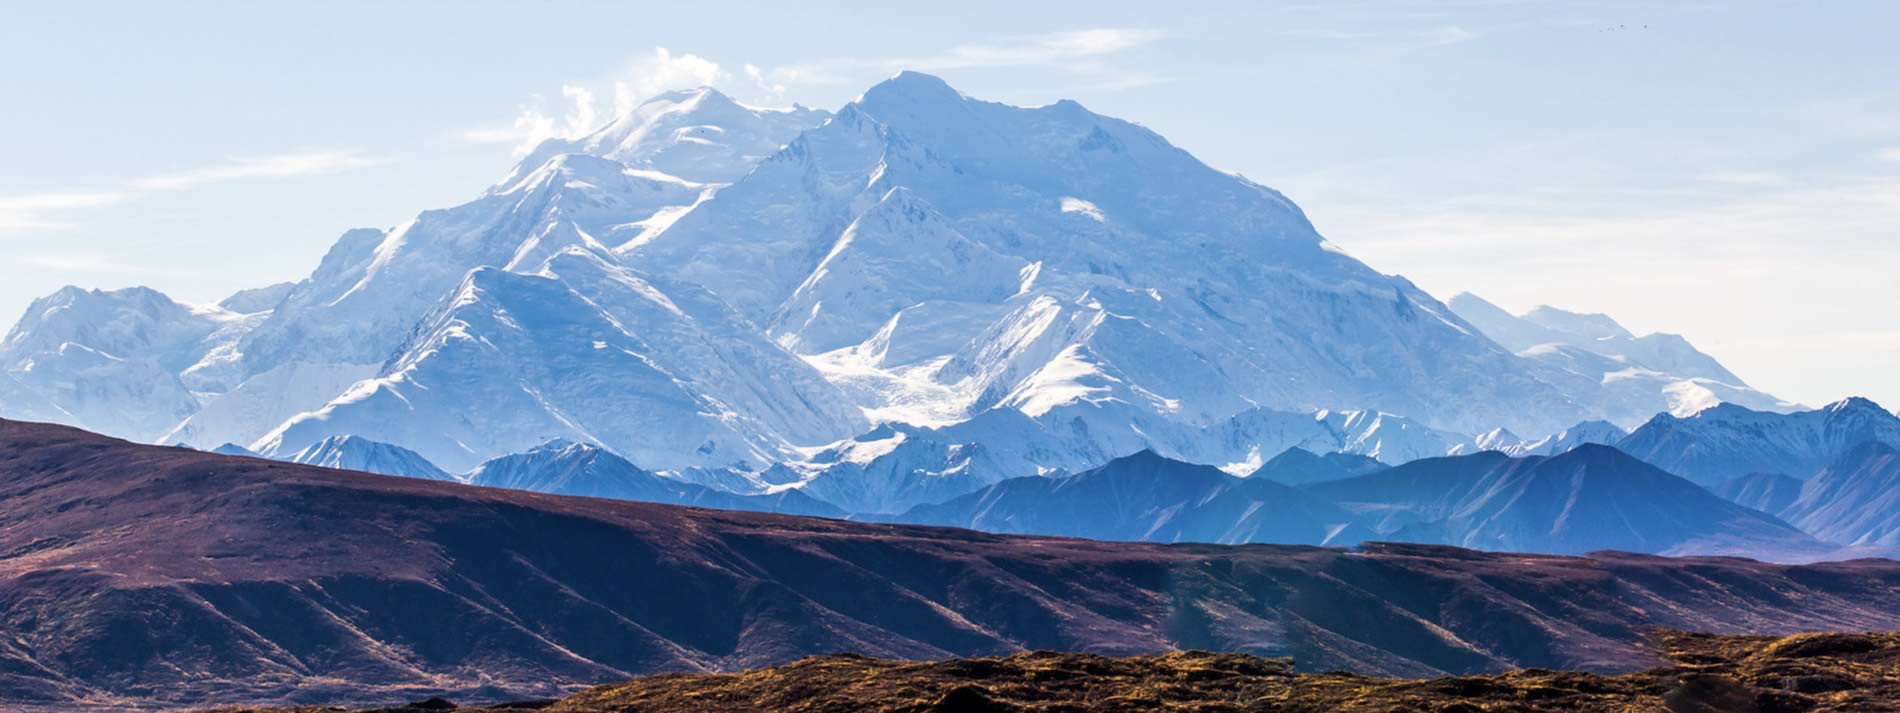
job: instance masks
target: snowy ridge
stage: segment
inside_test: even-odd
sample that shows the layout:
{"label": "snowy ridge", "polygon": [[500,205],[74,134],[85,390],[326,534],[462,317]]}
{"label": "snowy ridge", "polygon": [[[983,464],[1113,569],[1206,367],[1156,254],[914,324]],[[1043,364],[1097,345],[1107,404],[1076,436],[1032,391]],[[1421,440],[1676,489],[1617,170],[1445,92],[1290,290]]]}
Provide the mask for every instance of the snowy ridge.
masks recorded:
{"label": "snowy ridge", "polygon": [[1587,421],[1536,440],[1528,440],[1502,446],[1499,450],[1513,456],[1550,456],[1559,455],[1586,444],[1613,445],[1618,443],[1629,435],[1627,431],[1607,421]]}
{"label": "snowy ridge", "polygon": [[1722,404],[1685,418],[1661,413],[1617,443],[1618,448],[1669,471],[1705,484],[1714,484],[1730,478],[1759,472],[1776,473],[1806,480],[1853,447],[1872,441],[1900,447],[1900,418],[1865,398],[1849,398],[1819,409],[1784,414],[1760,411],[1733,404]]}
{"label": "snowy ridge", "polygon": [[754,468],[791,456],[793,449],[843,438],[863,428],[859,417],[814,370],[769,342],[700,290],[635,273],[590,250],[576,247],[554,255],[533,274],[486,268],[474,271],[419,328],[379,377],[361,382],[317,411],[291,419],[255,444],[266,455],[292,451],[331,435],[370,432],[412,448],[445,467],[460,470],[555,439],[598,443],[657,469],[751,463]]}
{"label": "snowy ridge", "polygon": [[[1299,440],[1238,451],[1198,442],[1254,408],[1296,413],[1347,405],[1418,415],[1459,430],[1503,423],[1547,433],[1588,413],[1407,282],[1377,273],[1324,244],[1297,208],[1270,189],[1212,170],[1142,127],[1090,113],[1072,101],[1029,110],[970,99],[932,77],[907,72],[876,87],[646,242],[621,252],[630,265],[700,283],[817,367],[872,419],[914,436],[868,463],[828,464],[825,458],[866,449],[858,442],[815,456],[808,469],[825,472],[807,486],[864,507],[897,508],[914,488],[1089,467],[1148,446],[1203,462],[1257,464]],[[1376,415],[1322,429],[1306,416],[1307,437],[1323,441],[1351,431],[1353,449],[1394,459],[1441,454],[1463,438],[1423,425],[1395,429]],[[1017,412],[1038,426],[994,439],[953,435],[987,430],[978,423],[1024,420],[992,412]],[[1400,386],[1371,391],[1349,385],[1361,379]],[[963,476],[987,461],[1001,471]],[[825,477],[855,482],[824,486]]]}
{"label": "snowy ridge", "polygon": [[[1471,450],[1554,451],[1611,438],[1604,429],[1559,430],[1589,420],[1630,425],[1660,410],[1686,415],[1729,400],[1782,409],[1677,337],[1634,337],[1606,317],[1539,310],[1521,317],[1455,310],[1397,276],[1381,274],[1324,241],[1299,208],[1275,190],[1207,166],[1148,129],[1064,101],[1032,109],[976,100],[927,75],[903,72],[837,111],[756,109],[705,88],[659,95],[584,137],[540,145],[503,180],[464,205],[424,212],[394,228],[347,231],[305,280],[235,294],[218,307],[184,307],[154,292],[62,292],[41,301],[1,344],[0,413],[62,419],[114,434],[206,447],[230,441],[279,458],[340,438],[365,434],[457,472],[558,439],[590,445],[655,470],[738,493],[801,491],[859,512],[890,512],[971,492],[1010,477],[1080,472],[1142,449],[1244,475],[1290,448],[1360,454],[1389,464]],[[1554,434],[1531,443],[1510,434]]]}
{"label": "snowy ridge", "polygon": [[601,448],[587,444],[555,440],[519,454],[505,456],[485,462],[467,473],[467,481],[474,485],[570,495],[733,509],[835,517],[843,515],[842,511],[796,491],[767,495],[738,495],[672,479],[646,471]]}
{"label": "snowy ridge", "polygon": [[1541,378],[1598,404],[1600,418],[1632,428],[1659,411],[1685,417],[1720,403],[1735,403],[1759,410],[1787,412],[1801,408],[1754,389],[1715,360],[1678,335],[1661,333],[1637,337],[1607,315],[1574,313],[1543,305],[1521,315],[1513,315],[1471,293],[1460,293],[1449,302],[1450,308],[1493,340],[1535,364]]}
{"label": "snowy ridge", "polygon": [[200,407],[200,401],[226,389],[216,366],[240,331],[258,318],[215,306],[185,306],[148,287],[105,291],[68,287],[35,301],[0,344],[0,367],[8,377],[0,383],[0,414],[80,425],[139,440],[153,441]]}
{"label": "snowy ridge", "polygon": [[334,436],[320,441],[281,459],[290,462],[339,469],[435,480],[458,480],[420,455],[408,449],[355,436]]}

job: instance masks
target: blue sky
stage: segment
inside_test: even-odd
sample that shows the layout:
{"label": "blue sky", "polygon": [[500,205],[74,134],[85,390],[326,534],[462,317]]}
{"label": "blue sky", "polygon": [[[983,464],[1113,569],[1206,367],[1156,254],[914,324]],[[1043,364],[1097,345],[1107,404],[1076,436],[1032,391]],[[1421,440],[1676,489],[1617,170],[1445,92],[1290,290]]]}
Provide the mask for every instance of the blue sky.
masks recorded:
{"label": "blue sky", "polygon": [[709,81],[745,101],[835,108],[902,67],[934,72],[972,96],[1033,106],[1064,98],[1150,126],[1209,163],[1284,190],[1331,240],[1383,271],[1403,274],[1444,299],[1467,289],[1514,310],[1541,304],[1609,313],[1636,331],[1681,332],[1761,389],[1813,405],[1858,393],[1900,408],[1900,131],[1900,2],[1554,3],[1494,2],[1064,3],[849,4],[383,3],[17,3],[0,8],[0,98],[0,250],[0,314],[9,322],[32,298],[62,286],[152,285],[186,301],[213,301],[238,288],[303,277],[345,228],[393,225],[421,210],[463,202],[506,173],[522,142],[587,124],[575,100],[590,95],[594,121],[604,121],[623,97]]}

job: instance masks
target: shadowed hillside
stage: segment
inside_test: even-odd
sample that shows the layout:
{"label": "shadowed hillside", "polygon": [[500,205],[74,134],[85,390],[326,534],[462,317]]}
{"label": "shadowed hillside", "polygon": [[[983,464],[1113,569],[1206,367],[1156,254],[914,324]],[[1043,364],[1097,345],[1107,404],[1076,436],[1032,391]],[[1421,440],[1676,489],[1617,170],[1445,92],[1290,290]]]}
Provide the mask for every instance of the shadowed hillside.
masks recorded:
{"label": "shadowed hillside", "polygon": [[953,529],[882,525],[556,496],[334,470],[123,442],[63,427],[0,421],[0,693],[0,700],[68,709],[104,704],[163,705],[401,701],[441,694],[468,701],[548,696],[649,673],[743,670],[836,651],[905,659],[998,656],[1039,648],[1126,656],[1195,648],[1295,658],[1301,670],[1412,676],[1501,671],[1525,666],[1628,671],[1656,663],[1642,640],[1653,627],[1756,633],[1900,628],[1900,563],[1873,560],[1803,566],[1613,554],[1572,557],[1480,553],[1444,547],[1371,545],[1355,550],[1281,546],[1159,545],[991,535]]}

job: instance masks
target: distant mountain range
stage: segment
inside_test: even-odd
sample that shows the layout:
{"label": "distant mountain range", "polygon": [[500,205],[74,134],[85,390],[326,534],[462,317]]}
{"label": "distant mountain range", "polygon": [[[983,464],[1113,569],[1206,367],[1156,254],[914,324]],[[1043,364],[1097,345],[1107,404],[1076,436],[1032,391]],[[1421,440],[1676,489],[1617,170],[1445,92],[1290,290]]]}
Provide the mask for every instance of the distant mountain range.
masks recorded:
{"label": "distant mountain range", "polygon": [[595,446],[569,442],[553,442],[521,454],[506,456],[485,462],[468,473],[465,482],[475,485],[546,493],[738,510],[832,517],[843,517],[846,512],[792,488],[769,494],[739,495],[663,476],[639,468],[619,456]]}
{"label": "distant mountain range", "polygon": [[[1501,431],[1480,439],[1494,448],[1469,455],[1419,458],[1394,467],[1372,457],[1339,451],[1318,454],[1294,446],[1246,472],[1178,461],[1147,449],[1080,472],[1003,478],[980,448],[963,449],[971,468],[911,481],[917,489],[891,498],[919,501],[899,514],[852,508],[870,495],[826,488],[854,481],[836,476],[807,481],[789,468],[756,475],[736,472],[661,473],[645,470],[599,446],[561,441],[491,460],[460,476],[450,475],[410,450],[357,437],[333,437],[281,460],[327,467],[547,493],[739,510],[965,527],[989,532],[1055,535],[1126,541],[1346,545],[1377,539],[1507,551],[1570,553],[1612,550],[1669,554],[1727,554],[1792,561],[1883,553],[1900,544],[1900,503],[1887,496],[1900,482],[1893,446],[1873,439],[1846,449],[1810,480],[1763,471],[1722,480],[1705,489],[1601,442],[1623,433],[1612,426],[1585,424],[1542,439],[1506,444]],[[1881,423],[1882,409],[1856,400],[1812,412],[1754,415],[1752,443],[1811,442],[1787,433],[1805,433],[1817,423],[1863,424],[1855,412]],[[904,432],[886,430],[865,445],[892,440],[897,448],[869,461],[874,466],[907,447],[934,447],[941,458],[964,447],[935,445]],[[1689,419],[1658,418],[1655,424],[1732,422],[1720,409]],[[862,483],[906,482],[885,474],[867,473]],[[1640,445],[1655,436],[1640,431],[1623,437]],[[228,444],[219,453],[255,455]],[[1705,443],[1685,450],[1707,454]]]}
{"label": "distant mountain range", "polygon": [[1637,337],[1607,315],[1574,313],[1544,305],[1516,316],[1468,292],[1451,298],[1449,307],[1493,340],[1532,363],[1541,378],[1591,403],[1603,404],[1607,413],[1644,415],[1665,412],[1685,417],[1720,403],[1732,403],[1760,410],[1791,411],[1799,407],[1754,389],[1712,357],[1696,349],[1685,339],[1675,334],[1653,334]]}
{"label": "distant mountain range", "polygon": [[[463,700],[550,696],[643,673],[743,669],[836,651],[916,660],[1049,649],[1120,655],[1197,648],[1293,657],[1301,670],[1421,676],[1534,667],[1625,671],[1650,665],[1649,635],[1656,627],[1760,633],[1900,628],[1900,565],[1884,559],[1789,567],[1729,558],[1683,560],[1611,553],[1586,557],[1483,553],[1431,545],[1368,545],[1353,549],[1092,542],[622,502],[367,474],[119,441],[59,426],[0,421],[0,622],[11,635],[0,647],[0,700],[64,710],[99,705],[175,708],[270,701],[310,704],[450,695]],[[1176,467],[1145,455],[1132,465]]]}
{"label": "distant mountain range", "polygon": [[1796,528],[1769,515],[1745,508],[1608,446],[1588,444],[1558,456],[1514,458],[1495,452],[1417,461],[1365,476],[1316,484],[1308,490],[1377,520],[1371,527],[1378,539],[1438,543],[1491,550],[1572,553],[1611,550],[1673,554],[1732,554],[1769,558],[1815,558],[1833,550]]}
{"label": "distant mountain range", "polygon": [[1163,542],[1348,544],[1377,539],[1493,550],[1577,554],[1603,550],[1672,554],[1731,554],[1776,559],[1819,559],[1837,549],[1768,514],[1744,507],[1608,446],[1589,444],[1557,456],[1512,457],[1496,452],[1418,460],[1397,467],[1367,466],[1365,475],[1312,480],[1298,489],[1262,476],[1236,477],[1214,468],[1173,461],[1147,451],[1069,477],[1016,477],[940,504],[915,507],[895,519],[902,522],[959,526],[988,531]]}
{"label": "distant mountain range", "polygon": [[329,468],[438,480],[457,479],[411,450],[354,436],[339,436],[325,439],[284,458],[286,461]]}
{"label": "distant mountain range", "polygon": [[1356,526],[1353,515],[1332,502],[1267,478],[1237,478],[1216,468],[1173,461],[1147,450],[1075,475],[1057,478],[1031,476],[1006,480],[941,504],[917,506],[895,519],[903,522],[964,527],[992,532],[1060,535],[1096,539],[1165,542],[1257,543],[1336,545],[1358,544],[1371,533]]}
{"label": "distant mountain range", "polygon": [[152,290],[63,290],[36,301],[0,344],[0,415],[73,424],[137,440],[208,448],[228,443],[279,459],[346,437],[401,447],[452,474],[556,440],[593,445],[661,475],[748,496],[797,487],[850,512],[890,514],[956,497],[1014,477],[1081,472],[1141,450],[1246,474],[1289,448],[1367,455],[1388,464],[1484,449],[1548,456],[1667,411],[1682,418],[1721,401],[1779,412],[1796,408],[1759,392],[1677,336],[1635,337],[1606,317],[1543,308],[1517,317],[1465,295],[1444,304],[1400,277],[1379,273],[1324,240],[1298,207],[1274,189],[1208,166],[1148,129],[1065,101],[1030,109],[977,100],[930,76],[903,72],[836,111],[748,107],[708,88],[660,94],[584,137],[544,142],[482,195],[387,228],[346,231],[304,280],[243,291],[214,306],[186,306]]}
{"label": "distant mountain range", "polygon": [[1722,404],[1686,417],[1660,413],[1617,444],[1620,449],[1671,472],[1710,486],[1737,476],[1766,472],[1806,479],[1835,462],[1852,448],[1870,440],[1900,446],[1900,417],[1865,398],[1850,398],[1820,409],[1784,414],[1757,411],[1733,404]]}

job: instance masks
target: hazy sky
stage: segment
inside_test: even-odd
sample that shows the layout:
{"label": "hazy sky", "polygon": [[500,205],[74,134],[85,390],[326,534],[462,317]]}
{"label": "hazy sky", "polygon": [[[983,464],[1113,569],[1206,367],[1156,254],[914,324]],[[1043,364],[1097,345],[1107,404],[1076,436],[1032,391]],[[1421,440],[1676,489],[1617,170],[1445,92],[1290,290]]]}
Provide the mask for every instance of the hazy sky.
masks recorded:
{"label": "hazy sky", "polygon": [[214,302],[235,289],[303,277],[345,228],[394,225],[421,210],[463,202],[506,173],[521,142],[605,121],[619,102],[666,88],[709,82],[748,102],[837,107],[901,67],[934,72],[972,96],[1034,106],[1065,98],[1149,126],[1209,163],[1284,190],[1331,240],[1383,271],[1402,274],[1442,298],[1470,290],[1516,311],[1540,304],[1609,313],[1634,330],[1681,332],[1760,389],[1814,405],[1857,393],[1900,408],[1900,41],[1900,2],[1570,3],[1517,2],[1043,3],[707,3],[326,3],[0,3],[0,243],[0,322],[10,323],[34,297],[64,286],[155,286],[184,301]]}

